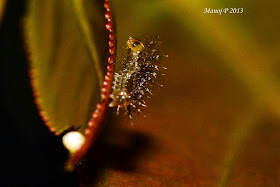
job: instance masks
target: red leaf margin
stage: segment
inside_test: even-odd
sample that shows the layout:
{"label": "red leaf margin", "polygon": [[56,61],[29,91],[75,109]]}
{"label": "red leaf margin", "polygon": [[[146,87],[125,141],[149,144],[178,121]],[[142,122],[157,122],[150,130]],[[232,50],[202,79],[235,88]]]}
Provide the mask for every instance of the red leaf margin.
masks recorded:
{"label": "red leaf margin", "polygon": [[107,72],[104,79],[103,86],[101,89],[101,101],[97,104],[96,109],[92,114],[91,119],[87,122],[88,128],[84,130],[85,138],[85,142],[79,150],[78,150],[66,161],[65,168],[66,171],[73,171],[76,163],[78,163],[86,154],[92,145],[95,141],[100,130],[106,113],[106,110],[110,101],[110,95],[112,90],[113,78],[115,66],[115,36],[114,31],[111,11],[110,4],[109,0],[104,0],[104,7],[106,10],[105,17],[107,20],[105,27],[109,32],[109,43],[108,41],[110,55],[108,58]]}

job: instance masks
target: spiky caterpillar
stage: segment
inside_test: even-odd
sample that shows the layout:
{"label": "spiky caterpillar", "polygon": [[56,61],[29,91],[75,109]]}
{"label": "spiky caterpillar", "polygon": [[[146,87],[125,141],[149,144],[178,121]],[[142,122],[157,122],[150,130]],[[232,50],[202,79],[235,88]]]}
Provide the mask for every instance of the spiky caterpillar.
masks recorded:
{"label": "spiky caterpillar", "polygon": [[165,67],[159,67],[162,57],[167,57],[167,55],[160,55],[157,48],[160,44],[158,41],[158,37],[142,42],[129,36],[129,40],[127,42],[127,54],[125,60],[122,64],[124,69],[119,72],[114,74],[113,90],[111,96],[112,102],[108,105],[111,107],[117,107],[117,114],[120,108],[124,108],[126,115],[127,113],[131,120],[133,111],[141,112],[141,108],[146,107],[145,99],[151,95],[152,95],[151,89],[157,82],[157,75],[162,74],[160,70]]}

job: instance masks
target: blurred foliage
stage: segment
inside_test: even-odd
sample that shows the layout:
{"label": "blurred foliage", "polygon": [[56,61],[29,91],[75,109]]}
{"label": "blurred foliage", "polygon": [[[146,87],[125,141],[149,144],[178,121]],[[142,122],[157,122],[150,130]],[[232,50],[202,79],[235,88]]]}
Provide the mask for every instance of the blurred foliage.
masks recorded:
{"label": "blurred foliage", "polygon": [[2,16],[3,14],[6,1],[7,0],[1,0],[0,3],[0,24],[1,22]]}
{"label": "blurred foliage", "polygon": [[[92,151],[99,156],[88,158],[83,165],[90,163],[89,159],[97,159],[98,165],[91,165],[91,170],[102,170],[96,178],[95,172],[90,172],[82,178],[82,185],[92,184],[92,180],[102,186],[277,186],[280,182],[280,166],[278,165],[280,156],[280,106],[279,74],[280,50],[279,1],[262,1],[236,0],[238,1],[207,0],[162,0],[146,1],[112,0],[113,12],[115,16],[118,44],[117,59],[123,59],[125,42],[129,35],[140,39],[150,35],[159,35],[162,41],[162,52],[170,56],[163,65],[168,68],[162,81],[164,87],[157,90],[152,99],[148,102],[149,106],[144,113],[147,117],[139,116],[132,127],[126,116],[117,118],[112,132],[106,136],[106,142]],[[40,84],[35,82],[42,98],[41,103],[49,112],[51,121],[59,132],[73,125],[83,125],[99,98],[98,75],[94,58],[107,58],[106,39],[94,39],[106,37],[107,32],[101,22],[94,26],[94,20],[105,22],[104,18],[93,19],[90,15],[96,15],[95,7],[97,1],[84,1],[84,10],[74,4],[81,1],[71,1],[73,4],[62,1],[39,1],[31,0],[27,20],[27,41],[30,49],[32,66]],[[244,8],[243,14],[203,14],[205,8]],[[83,23],[78,20],[88,20]],[[105,61],[100,59],[100,64]]]}
{"label": "blurred foliage", "polygon": [[[162,51],[170,56],[164,65],[168,68],[162,83],[165,86],[155,93],[145,114],[147,118],[139,117],[132,128],[125,125],[125,119],[121,120],[117,125],[145,134],[153,139],[154,147],[145,153],[141,159],[137,160],[137,169],[134,174],[116,171],[109,169],[105,171],[104,186],[119,185],[128,186],[135,183],[139,186],[262,186],[277,186],[280,181],[280,168],[278,164],[280,152],[279,141],[279,109],[280,93],[279,86],[280,39],[279,34],[280,28],[276,21],[280,18],[279,7],[280,3],[275,1],[224,1],[214,0],[210,1],[202,0],[195,1],[179,0],[172,1],[168,0],[157,1],[112,1],[117,22],[118,44],[118,52],[122,51],[126,38],[131,35],[141,38],[153,34],[159,35],[163,42]],[[240,14],[203,14],[205,8],[243,8],[244,12]],[[116,142],[117,138],[112,138],[111,143]]]}

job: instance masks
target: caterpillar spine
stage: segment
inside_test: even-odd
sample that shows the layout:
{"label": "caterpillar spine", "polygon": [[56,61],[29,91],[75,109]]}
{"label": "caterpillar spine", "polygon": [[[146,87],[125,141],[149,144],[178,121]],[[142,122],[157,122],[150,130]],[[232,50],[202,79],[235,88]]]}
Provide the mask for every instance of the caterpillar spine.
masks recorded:
{"label": "caterpillar spine", "polygon": [[158,37],[142,42],[129,36],[127,43],[127,52],[126,57],[122,64],[123,68],[120,72],[114,74],[113,90],[110,96],[112,100],[109,106],[112,107],[117,107],[117,114],[119,113],[120,109],[124,109],[125,113],[132,119],[132,113],[135,111],[139,113],[141,112],[141,108],[147,107],[145,100],[152,95],[152,87],[156,84],[158,84],[158,75],[162,74],[160,69],[167,69],[164,67],[160,67],[161,63],[162,57],[167,57],[167,55],[159,55],[158,48],[161,42],[158,42]]}

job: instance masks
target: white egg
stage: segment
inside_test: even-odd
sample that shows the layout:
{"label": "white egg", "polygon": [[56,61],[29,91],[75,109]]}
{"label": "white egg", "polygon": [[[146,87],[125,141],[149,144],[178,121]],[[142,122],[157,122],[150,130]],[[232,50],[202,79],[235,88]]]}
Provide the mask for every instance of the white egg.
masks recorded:
{"label": "white egg", "polygon": [[74,153],[79,149],[80,149],[83,144],[84,144],[85,140],[85,139],[84,135],[79,132],[75,131],[72,131],[67,133],[63,136],[62,140],[63,144],[64,144],[65,148],[69,150],[69,152],[73,154]]}

